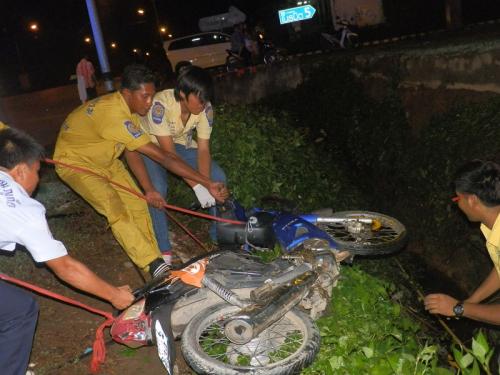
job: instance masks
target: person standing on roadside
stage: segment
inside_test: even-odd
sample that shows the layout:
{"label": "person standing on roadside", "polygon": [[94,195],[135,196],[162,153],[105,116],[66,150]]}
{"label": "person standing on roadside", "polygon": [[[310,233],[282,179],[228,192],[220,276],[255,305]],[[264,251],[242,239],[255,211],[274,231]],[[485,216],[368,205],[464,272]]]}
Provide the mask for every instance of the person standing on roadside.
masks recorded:
{"label": "person standing on roadside", "polygon": [[206,176],[194,170],[174,153],[165,151],[151,142],[151,137],[141,129],[138,115],[145,116],[151,106],[155,92],[154,75],[151,70],[142,65],[133,64],[126,67],[122,75],[122,88],[117,92],[104,95],[77,108],[69,115],[63,124],[55,146],[54,159],[76,167],[82,167],[97,174],[80,173],[70,168],[56,166],[56,171],[62,180],[94,207],[98,212],[106,217],[115,237],[131,259],[138,267],[150,272],[155,277],[165,272],[168,268],[161,255],[155,238],[147,203],[130,193],[110,183],[103,176],[132,190],[140,191],[132,177],[119,158],[123,153],[129,167],[143,189],[148,203],[160,209],[165,203],[165,199],[153,188],[140,154],[145,155],[173,173],[202,185],[217,201],[223,202],[228,197],[228,192],[224,184],[212,181]]}
{"label": "person standing on roadside", "polygon": [[246,48],[245,43],[245,23],[241,23],[234,26],[233,32],[230,39],[230,49],[232,53],[240,58],[244,64],[246,66],[250,65],[251,61],[251,55],[250,51]]}
{"label": "person standing on roadside", "polygon": [[78,88],[80,100],[84,103],[97,97],[96,85],[95,70],[93,65],[91,61],[89,60],[88,55],[84,55],[77,65],[76,68],[76,72]]}
{"label": "person standing on roadside", "polygon": [[[0,249],[11,252],[15,250],[17,244],[24,246],[37,263],[45,263],[61,280],[78,289],[109,301],[116,309],[123,309],[130,305],[134,298],[128,286],[114,287],[99,277],[83,264],[69,255],[64,245],[53,238],[48,226],[43,205],[30,197],[39,182],[38,172],[44,153],[43,147],[26,134],[13,128],[3,127],[0,132]],[[38,306],[34,298],[29,293],[0,280],[0,366],[2,375],[26,375],[31,350],[33,337],[38,317]]]}
{"label": "person standing on roadside", "polygon": [[496,325],[500,325],[500,304],[483,302],[489,297],[500,290],[500,165],[491,161],[473,160],[462,166],[456,174],[454,183],[456,196],[453,200],[457,203],[459,208],[467,217],[470,222],[481,222],[480,228],[486,240],[486,247],[493,264],[491,271],[478,288],[466,300],[460,300],[448,295],[436,293],[427,295],[424,300],[425,309],[431,313],[452,317],[463,317]]}

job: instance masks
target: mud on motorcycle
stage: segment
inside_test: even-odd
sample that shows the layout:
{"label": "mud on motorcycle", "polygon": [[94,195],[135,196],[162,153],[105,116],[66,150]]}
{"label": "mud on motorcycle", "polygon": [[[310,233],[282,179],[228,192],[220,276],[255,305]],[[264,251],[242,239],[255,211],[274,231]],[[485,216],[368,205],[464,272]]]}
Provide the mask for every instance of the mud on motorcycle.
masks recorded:
{"label": "mud on motorcycle", "polygon": [[[134,292],[136,302],[120,314],[110,332],[114,340],[130,347],[156,344],[159,356],[168,374],[174,374],[175,354],[174,339],[181,338],[182,353],[187,363],[197,374],[264,374],[277,375],[298,373],[313,361],[320,347],[320,334],[314,321],[325,312],[340,274],[339,262],[357,256],[389,254],[399,250],[405,245],[407,234],[404,225],[392,217],[374,212],[358,211],[333,212],[330,208],[307,214],[297,215],[286,212],[255,209],[247,212],[235,202],[220,215],[242,221],[241,225],[218,223],[217,233],[220,249],[200,256],[172,269],[166,274],[153,280]],[[272,262],[264,262],[257,254],[265,254],[270,252],[280,254]]]}

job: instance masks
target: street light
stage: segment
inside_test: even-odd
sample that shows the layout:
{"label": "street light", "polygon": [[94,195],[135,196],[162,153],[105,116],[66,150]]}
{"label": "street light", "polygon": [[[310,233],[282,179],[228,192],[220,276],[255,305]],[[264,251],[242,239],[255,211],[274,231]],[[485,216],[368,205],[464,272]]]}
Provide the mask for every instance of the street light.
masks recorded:
{"label": "street light", "polygon": [[33,22],[29,24],[29,27],[30,31],[35,32],[39,31],[39,27],[37,23],[35,22]]}
{"label": "street light", "polygon": [[140,8],[137,10],[137,13],[142,16],[146,14],[145,13],[144,9]]}
{"label": "street light", "polygon": [[110,44],[111,48],[115,49],[113,48],[117,48],[117,43],[113,42]]}
{"label": "street light", "polygon": [[84,38],[84,42],[88,44],[92,43],[91,42],[91,38],[87,36],[87,37]]}
{"label": "street light", "polygon": [[160,33],[165,34],[166,34],[167,30],[168,29],[164,26],[161,26],[160,29]]}

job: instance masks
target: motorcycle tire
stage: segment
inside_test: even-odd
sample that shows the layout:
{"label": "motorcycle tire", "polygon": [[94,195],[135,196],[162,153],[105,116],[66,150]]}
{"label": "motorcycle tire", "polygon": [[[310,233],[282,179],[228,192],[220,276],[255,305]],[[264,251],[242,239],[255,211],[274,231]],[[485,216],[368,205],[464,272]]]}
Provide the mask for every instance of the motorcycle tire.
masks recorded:
{"label": "motorcycle tire", "polygon": [[360,39],[356,36],[349,36],[351,37],[347,37],[344,42],[344,45],[346,49],[352,49],[357,47],[358,45],[358,39]]}
{"label": "motorcycle tire", "polygon": [[341,251],[347,250],[353,255],[369,256],[380,255],[386,255],[394,253],[402,249],[407,244],[407,232],[405,226],[395,218],[379,213],[367,211],[351,211],[335,212],[331,209],[324,209],[313,212],[321,217],[328,217],[340,219],[367,218],[372,219],[378,223],[380,227],[375,229],[368,225],[363,226],[363,233],[358,236],[352,235],[346,228],[345,224],[341,223],[318,223],[317,226],[328,234],[338,245],[338,249]]}
{"label": "motorcycle tire", "polygon": [[274,64],[277,60],[277,55],[273,52],[272,52],[264,55],[263,60],[266,65],[270,65]]}
{"label": "motorcycle tire", "polygon": [[244,68],[244,66],[243,62],[236,57],[232,56],[228,56],[226,59],[226,68],[227,72],[231,73],[236,71],[242,68]]}
{"label": "motorcycle tire", "polygon": [[218,304],[201,311],[188,323],[182,335],[182,352],[186,361],[197,374],[236,375],[243,373],[249,375],[275,375],[296,374],[311,363],[319,350],[320,342],[320,336],[318,328],[309,316],[295,309],[290,310],[283,318],[266,329],[247,344],[239,345],[232,343],[224,334],[224,328],[221,323],[226,319],[239,312],[240,308],[225,304]]}

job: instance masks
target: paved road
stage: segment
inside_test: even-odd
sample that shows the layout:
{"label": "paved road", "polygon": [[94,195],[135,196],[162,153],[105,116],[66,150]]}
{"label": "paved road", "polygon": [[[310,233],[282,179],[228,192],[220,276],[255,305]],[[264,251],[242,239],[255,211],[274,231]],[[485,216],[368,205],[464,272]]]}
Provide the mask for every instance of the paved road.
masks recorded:
{"label": "paved road", "polygon": [[0,98],[0,113],[1,119],[10,125],[22,129],[30,134],[46,147],[50,148],[54,145],[60,126],[68,114],[81,103],[78,96],[76,85],[71,85],[10,97]]}

